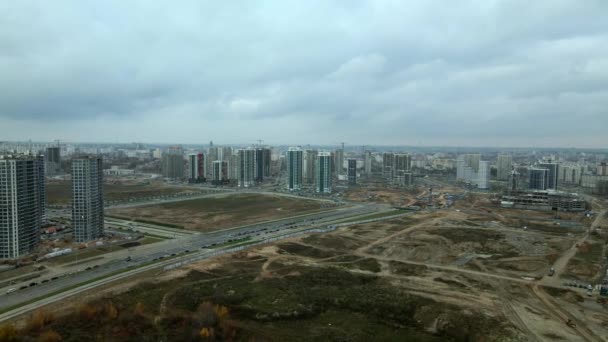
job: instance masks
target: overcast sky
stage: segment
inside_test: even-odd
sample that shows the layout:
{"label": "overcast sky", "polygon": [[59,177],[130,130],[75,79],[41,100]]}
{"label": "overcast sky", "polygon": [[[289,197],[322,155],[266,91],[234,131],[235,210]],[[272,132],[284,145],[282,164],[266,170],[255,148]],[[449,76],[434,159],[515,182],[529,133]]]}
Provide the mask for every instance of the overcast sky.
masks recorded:
{"label": "overcast sky", "polygon": [[411,145],[608,147],[608,0],[489,1],[354,1],[142,1],[77,1],[0,1],[0,140],[50,140],[98,142],[235,143],[253,143],[259,138],[270,144],[332,143]]}

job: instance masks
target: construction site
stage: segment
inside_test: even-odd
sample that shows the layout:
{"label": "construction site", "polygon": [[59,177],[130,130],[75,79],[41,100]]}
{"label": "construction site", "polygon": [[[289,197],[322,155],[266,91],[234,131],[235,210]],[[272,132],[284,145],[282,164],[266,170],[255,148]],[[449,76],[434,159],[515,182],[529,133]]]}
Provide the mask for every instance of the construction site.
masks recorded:
{"label": "construction site", "polygon": [[[242,251],[197,262],[178,269],[154,271],[80,296],[67,305],[47,306],[40,315],[53,315],[46,327],[71,340],[93,335],[111,339],[121,336],[128,340],[198,340],[201,332],[220,340],[265,341],[306,340],[403,340],[438,341],[599,341],[608,340],[608,298],[602,295],[602,283],[606,281],[606,242],[608,219],[602,202],[590,203],[599,214],[591,215],[579,212],[562,212],[557,219],[553,212],[503,208],[487,195],[469,194],[453,199],[454,189],[445,189],[397,195],[390,192],[360,192],[361,200],[373,193],[378,198],[385,195],[390,203],[414,205],[416,201],[431,203],[428,208],[417,211],[393,211],[399,215],[366,223],[342,223],[332,232],[306,235],[248,248]],[[19,326],[28,334],[28,318],[24,318]],[[448,197],[453,203],[446,208]]]}

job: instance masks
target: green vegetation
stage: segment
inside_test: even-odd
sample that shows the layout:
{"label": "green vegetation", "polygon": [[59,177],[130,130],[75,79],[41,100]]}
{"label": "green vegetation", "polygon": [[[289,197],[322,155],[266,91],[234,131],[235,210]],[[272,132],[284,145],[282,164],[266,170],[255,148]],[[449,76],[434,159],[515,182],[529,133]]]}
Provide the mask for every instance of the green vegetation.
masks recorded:
{"label": "green vegetation", "polygon": [[[144,341],[172,340],[203,341],[209,339],[243,341],[259,340],[272,341],[363,341],[367,340],[402,341],[444,341],[493,340],[500,336],[509,336],[507,324],[499,318],[491,318],[482,314],[464,313],[457,307],[405,292],[374,276],[356,274],[337,268],[325,268],[279,265],[294,275],[257,280],[254,270],[265,260],[255,260],[245,264],[239,263],[215,270],[213,274],[192,272],[186,277],[165,282],[145,283],[113,298],[100,299],[83,305],[66,317],[41,319],[37,313],[20,332],[20,336],[36,336],[46,331],[53,331],[65,341],[82,341],[94,336],[100,340]],[[427,332],[426,327],[431,326],[439,316],[445,324],[438,326],[436,334]]]}

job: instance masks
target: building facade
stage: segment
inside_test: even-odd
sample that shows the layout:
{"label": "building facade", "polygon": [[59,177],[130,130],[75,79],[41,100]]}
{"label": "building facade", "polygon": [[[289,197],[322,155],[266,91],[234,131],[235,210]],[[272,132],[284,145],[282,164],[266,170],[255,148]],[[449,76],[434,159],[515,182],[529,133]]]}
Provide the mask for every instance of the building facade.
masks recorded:
{"label": "building facade", "polygon": [[344,175],[344,150],[342,149],[337,149],[334,153],[334,166],[336,175]]}
{"label": "building facade", "polygon": [[206,170],[205,157],[203,153],[193,153],[188,155],[188,174],[189,182],[196,183],[205,181],[206,176]]}
{"label": "building facade", "polygon": [[306,150],[304,154],[303,179],[304,183],[310,185],[315,184],[316,174],[316,163],[317,159],[318,151],[314,150]]}
{"label": "building facade", "polygon": [[48,176],[53,176],[61,173],[61,160],[60,147],[56,146],[51,147],[47,147],[45,151],[45,174]]}
{"label": "building facade", "polygon": [[212,162],[212,175],[211,180],[213,185],[219,185],[227,183],[229,179],[228,176],[228,162],[220,160],[217,160]]}
{"label": "building facade", "polygon": [[502,181],[506,181],[510,179],[512,168],[512,155],[502,154],[497,156],[497,179]]}
{"label": "building facade", "polygon": [[364,174],[369,177],[370,176],[372,175],[372,156],[371,151],[365,151],[364,154]]}
{"label": "building facade", "polygon": [[104,228],[103,175],[102,158],[94,156],[87,156],[85,157],[79,157],[72,160],[72,216],[73,238],[75,242],[84,242],[93,240],[103,236]]}
{"label": "building facade", "polygon": [[548,162],[543,162],[539,163],[539,168],[543,168],[548,170],[547,187],[547,189],[550,189],[557,190],[558,186],[559,172],[559,164],[555,162],[547,161]]}
{"label": "building facade", "polygon": [[549,170],[544,168],[531,168],[528,170],[529,178],[529,189],[538,190],[547,190],[548,188]]}
{"label": "building facade", "polygon": [[348,184],[352,186],[357,184],[357,160],[355,159],[348,159],[347,164],[347,170]]}
{"label": "building facade", "polygon": [[332,164],[333,162],[331,154],[328,152],[319,152],[317,157],[316,166],[316,193],[332,193]]}
{"label": "building facade", "polygon": [[254,162],[255,156],[255,149],[239,149],[237,153],[238,155],[238,162],[237,175],[238,187],[251,187],[255,185],[254,172],[255,174],[255,166]]}
{"label": "building facade", "polygon": [[40,168],[44,169],[44,165],[40,165],[40,158],[29,155],[10,155],[0,155],[0,259],[17,259],[31,253],[39,243],[40,237],[39,233],[41,227],[43,214],[40,209],[45,205],[41,201],[42,194],[39,192],[44,192],[44,178],[40,174]]}
{"label": "building facade", "polygon": [[294,147],[290,147],[287,152],[287,187],[289,191],[299,190],[302,188],[303,176],[303,152],[300,148]]}
{"label": "building facade", "polygon": [[163,177],[171,179],[179,179],[184,178],[184,160],[182,154],[166,152],[162,157],[161,169]]}
{"label": "building facade", "polygon": [[407,174],[411,173],[411,166],[412,160],[410,154],[403,154],[393,154],[393,161],[392,182],[395,184],[399,184],[404,185],[410,183],[405,179]]}
{"label": "building facade", "polygon": [[382,169],[383,177],[389,180],[392,180],[393,176],[394,164],[394,153],[388,152],[386,152],[382,154],[382,160],[383,165]]}

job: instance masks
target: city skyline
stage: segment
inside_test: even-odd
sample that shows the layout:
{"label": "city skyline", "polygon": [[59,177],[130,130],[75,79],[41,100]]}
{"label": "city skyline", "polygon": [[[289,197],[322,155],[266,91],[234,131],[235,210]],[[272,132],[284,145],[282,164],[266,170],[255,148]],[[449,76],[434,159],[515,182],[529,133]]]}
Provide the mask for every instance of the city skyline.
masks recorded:
{"label": "city skyline", "polygon": [[[0,11],[12,20],[1,35],[0,123],[4,140],[135,141],[195,143],[219,136],[228,143],[255,142],[263,130],[266,143],[294,145],[314,141],[324,144],[362,141],[372,145],[554,147],[603,148],[608,120],[605,110],[608,106],[608,50],[608,24],[603,15],[608,9],[607,2],[545,1],[532,4],[521,1],[499,2],[466,2],[454,9],[438,1],[419,4],[366,1],[338,5],[320,2],[293,6],[277,2],[260,7],[254,4],[201,4],[189,1],[177,6],[113,3],[91,5],[76,3],[67,11],[53,4],[6,3]],[[227,25],[227,18],[243,25]]]}

